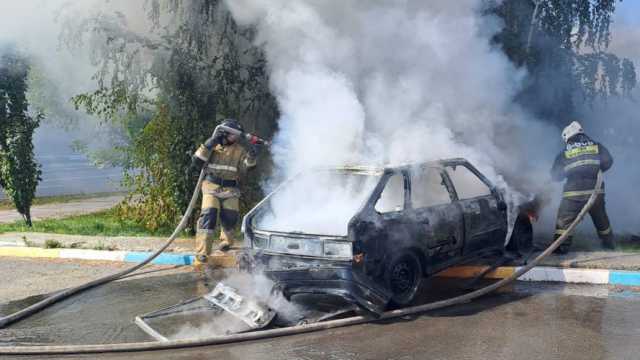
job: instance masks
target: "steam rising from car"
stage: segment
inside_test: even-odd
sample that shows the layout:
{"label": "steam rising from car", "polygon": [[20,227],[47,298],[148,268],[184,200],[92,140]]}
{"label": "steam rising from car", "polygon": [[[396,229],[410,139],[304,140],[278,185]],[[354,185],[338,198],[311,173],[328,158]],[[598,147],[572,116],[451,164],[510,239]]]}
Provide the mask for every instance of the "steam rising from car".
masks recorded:
{"label": "steam rising from car", "polygon": [[[524,122],[512,120],[525,117],[520,108],[511,102],[525,73],[516,69],[500,51],[490,46],[490,37],[499,30],[499,23],[493,18],[481,15],[480,0],[428,1],[373,2],[363,0],[337,4],[332,2],[271,0],[235,0],[226,2],[238,23],[255,25],[258,30],[257,43],[264,47],[268,60],[272,87],[282,113],[279,132],[274,140],[273,153],[278,171],[275,182],[304,170],[320,166],[339,166],[356,163],[374,165],[413,163],[444,158],[465,157],[497,184],[506,187],[498,169],[517,169],[524,150],[502,151],[504,133],[510,133],[510,141],[523,135]],[[335,189],[318,186],[312,178],[306,186],[298,186],[298,193],[273,199],[272,206],[281,226],[300,218],[315,219],[322,215],[318,208],[298,206],[310,197],[331,198]],[[356,205],[332,204],[326,208],[337,216],[343,216]],[[319,223],[325,227],[331,226],[326,218]],[[337,222],[343,227],[349,219]]]}
{"label": "steam rising from car", "polygon": [[[257,227],[262,230],[285,232],[301,232],[311,234],[343,236],[347,236],[347,223],[365,202],[378,182],[381,174],[377,175],[336,171],[321,170],[308,172],[294,177],[270,199],[269,210],[257,220]],[[284,208],[282,204],[290,204]]]}

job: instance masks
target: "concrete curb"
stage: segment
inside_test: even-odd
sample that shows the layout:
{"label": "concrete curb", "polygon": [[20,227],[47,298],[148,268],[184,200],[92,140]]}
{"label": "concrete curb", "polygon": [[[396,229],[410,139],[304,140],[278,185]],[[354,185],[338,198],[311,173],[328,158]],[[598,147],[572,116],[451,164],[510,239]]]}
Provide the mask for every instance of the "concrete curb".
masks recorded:
{"label": "concrete curb", "polygon": [[[522,281],[545,282],[621,285],[626,286],[640,286],[640,271],[630,271],[599,269],[567,268],[540,266],[533,269],[518,279]],[[92,260],[115,261],[137,263],[142,261],[152,254],[152,252],[120,251],[110,251],[75,249],[47,249],[31,247],[0,247],[0,256],[43,258],[54,258]],[[473,278],[488,268],[484,266],[458,266],[446,270],[436,275],[440,277],[463,278]],[[194,259],[193,255],[185,253],[164,253],[157,257],[152,263],[158,265],[192,265]],[[504,266],[496,269],[485,276],[490,279],[501,279],[509,276],[521,267]],[[231,255],[222,257],[215,263],[227,268],[233,265],[236,261],[220,261],[224,260],[233,260]]]}
{"label": "concrete curb", "polygon": [[[152,254],[152,252],[114,251],[91,250],[79,249],[47,249],[31,247],[0,247],[0,256],[43,258],[55,258],[70,259],[93,260],[113,261],[137,263],[142,261]],[[191,265],[193,261],[193,255],[180,253],[163,253],[151,262],[152,264],[161,265]]]}
{"label": "concrete curb", "polygon": [[[636,271],[608,270],[604,269],[564,268],[542,266],[534,268],[519,278],[520,281],[546,282],[577,283],[580,284],[601,284],[631,286],[640,286],[640,272]],[[436,275],[441,277],[464,278],[468,278],[476,276],[488,268],[483,266],[461,266],[448,269]],[[500,267],[495,270],[487,274],[485,278],[496,279],[501,279],[509,276],[520,269],[520,267]]]}

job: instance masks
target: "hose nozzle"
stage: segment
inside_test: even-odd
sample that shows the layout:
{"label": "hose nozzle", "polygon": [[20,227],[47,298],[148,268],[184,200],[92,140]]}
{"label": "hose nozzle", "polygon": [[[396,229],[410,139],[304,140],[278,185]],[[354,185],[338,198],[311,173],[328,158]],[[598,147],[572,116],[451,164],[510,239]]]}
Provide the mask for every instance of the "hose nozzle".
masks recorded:
{"label": "hose nozzle", "polygon": [[227,133],[243,137],[252,145],[257,145],[270,146],[271,142],[256,135],[246,132],[241,131],[237,129],[227,126],[223,125],[219,125],[215,131],[223,131]]}

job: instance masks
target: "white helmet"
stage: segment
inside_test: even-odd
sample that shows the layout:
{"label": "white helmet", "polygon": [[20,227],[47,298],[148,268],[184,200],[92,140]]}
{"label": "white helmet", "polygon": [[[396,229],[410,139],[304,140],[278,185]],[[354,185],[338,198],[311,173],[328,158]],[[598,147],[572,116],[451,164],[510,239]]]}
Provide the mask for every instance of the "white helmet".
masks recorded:
{"label": "white helmet", "polygon": [[566,127],[564,129],[562,132],[562,137],[565,143],[567,143],[570,138],[578,134],[580,134],[584,133],[582,126],[579,122],[575,121],[574,121]]}

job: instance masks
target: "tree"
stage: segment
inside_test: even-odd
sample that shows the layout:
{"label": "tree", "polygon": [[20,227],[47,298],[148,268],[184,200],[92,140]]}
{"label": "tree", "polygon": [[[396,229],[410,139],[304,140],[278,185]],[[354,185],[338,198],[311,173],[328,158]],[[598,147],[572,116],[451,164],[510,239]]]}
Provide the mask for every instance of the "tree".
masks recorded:
{"label": "tree", "polygon": [[561,125],[567,122],[575,113],[577,108],[583,104],[590,105],[599,99],[604,100],[610,96],[629,96],[637,83],[634,64],[629,59],[621,59],[607,51],[611,36],[610,27],[612,15],[615,11],[616,0],[506,0],[497,5],[493,5],[493,11],[504,20],[505,25],[503,29],[495,38],[496,43],[500,45],[505,53],[516,65],[525,67],[530,75],[528,82],[518,98],[521,103],[541,118]]}
{"label": "tree", "polygon": [[[149,33],[142,34],[131,32],[122,14],[99,14],[65,30],[65,37],[69,44],[85,43],[81,39],[89,39],[99,71],[95,75],[98,85],[98,91],[74,97],[75,104],[110,121],[123,116],[143,117],[148,120],[135,136],[130,149],[130,161],[126,182],[132,189],[130,202],[121,208],[123,216],[133,217],[150,228],[173,226],[177,218],[185,209],[195,184],[194,178],[184,176],[190,162],[190,155],[212,132],[219,120],[228,117],[238,118],[248,130],[268,135],[274,132],[277,115],[275,101],[269,92],[265,58],[261,50],[253,45],[254,33],[252,29],[239,27],[221,1],[202,0],[176,1],[151,0],[146,3],[150,25]],[[244,209],[260,197],[258,178],[254,176],[248,183],[242,184]]]}
{"label": "tree", "polygon": [[13,201],[18,211],[24,218],[28,226],[32,226],[30,210],[38,182],[40,181],[41,170],[34,158],[33,143],[33,134],[42,117],[41,113],[31,117],[28,112],[28,103],[26,99],[28,67],[28,62],[13,49],[8,49],[0,58],[0,184],[5,192]]}

